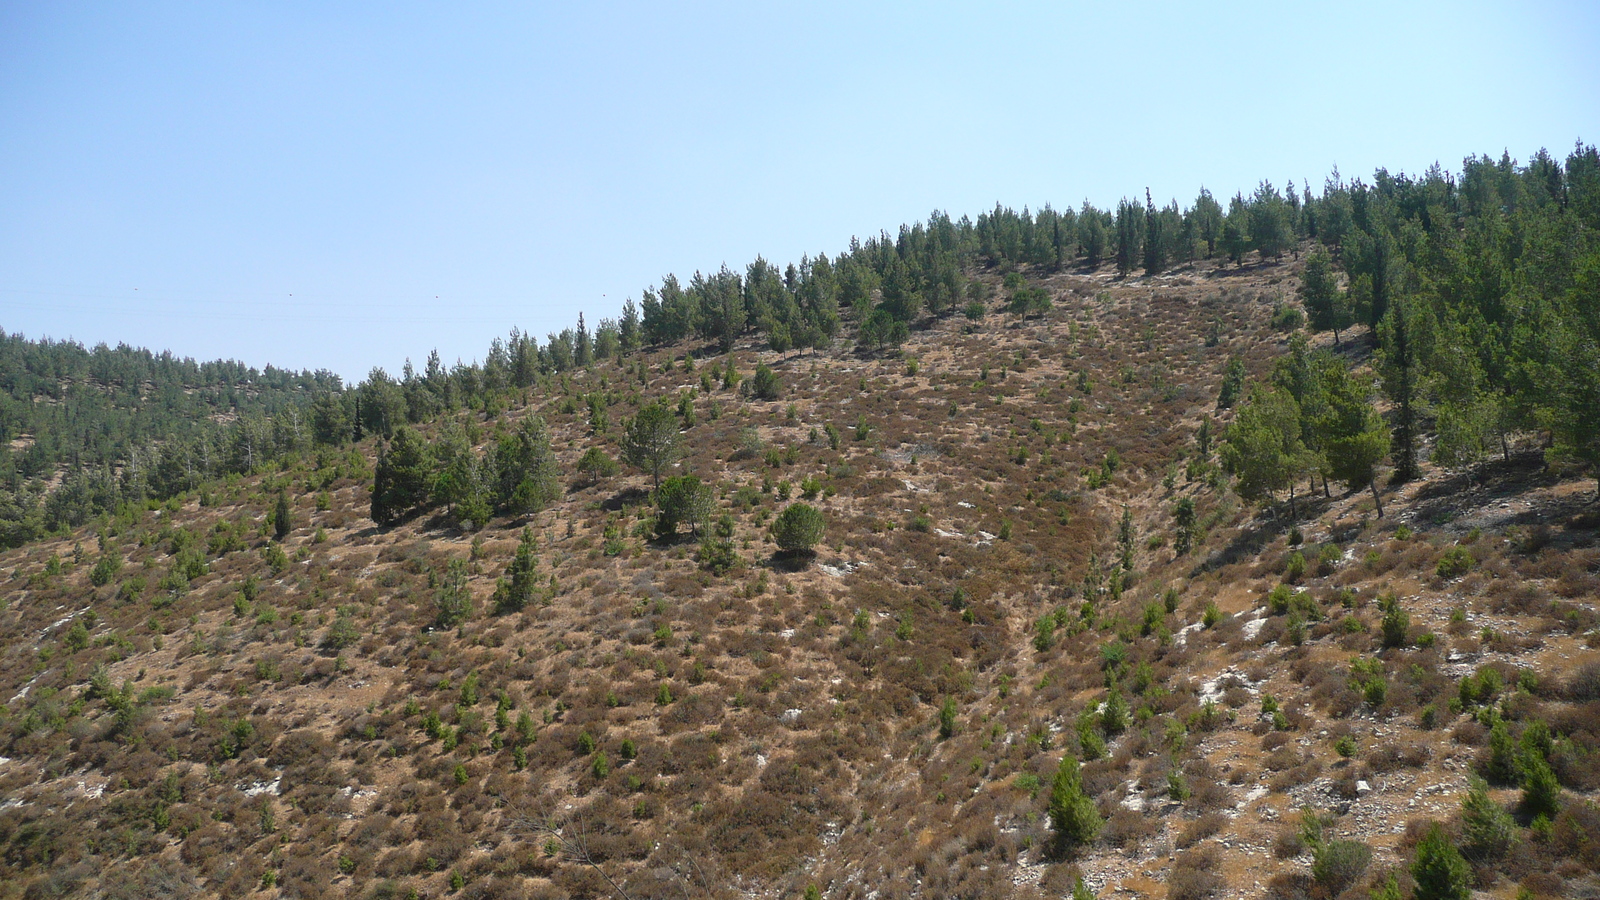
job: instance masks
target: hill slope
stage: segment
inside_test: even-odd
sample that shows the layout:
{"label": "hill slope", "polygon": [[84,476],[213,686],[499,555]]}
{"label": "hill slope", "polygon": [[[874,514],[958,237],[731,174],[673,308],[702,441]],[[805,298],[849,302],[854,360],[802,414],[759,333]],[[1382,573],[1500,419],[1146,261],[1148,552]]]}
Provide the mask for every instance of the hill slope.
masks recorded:
{"label": "hill slope", "polygon": [[[1596,887],[1593,753],[1600,727],[1600,655],[1589,647],[1600,558],[1585,485],[1523,455],[1464,474],[1434,470],[1388,493],[1379,519],[1370,494],[1321,485],[1294,510],[1244,506],[1197,435],[1219,435],[1233,413],[1216,407],[1229,358],[1264,378],[1290,341],[1272,320],[1299,282],[1298,259],[1229,267],[1198,263],[1162,277],[1115,279],[1107,271],[1031,273],[1052,302],[1036,319],[996,312],[912,332],[901,354],[785,353],[739,343],[729,356],[685,364],[688,343],[566,374],[555,391],[502,414],[462,413],[454,422],[474,445],[538,414],[567,474],[589,446],[616,453],[621,422],[652,398],[692,398],[682,470],[715,485],[718,524],[738,557],[725,575],[700,564],[693,539],[650,540],[649,478],[638,471],[572,484],[547,510],[468,532],[429,512],[387,529],[367,519],[376,444],[311,457],[0,557],[4,761],[0,763],[1,895],[438,896],[685,896],[1063,896],[1079,876],[1101,896],[1308,895],[1401,882],[1428,820],[1457,824],[1471,771],[1498,776],[1489,796],[1521,816],[1518,767],[1552,767],[1558,806],[1532,829],[1514,822],[1516,853],[1477,849],[1478,882],[1508,896],[1516,882],[1552,896]],[[1083,759],[1078,784],[1105,825],[1085,843],[1059,845],[1052,827],[1051,789],[1065,753]],[[805,490],[828,521],[813,561],[775,555],[768,524]],[[538,548],[539,600],[518,613],[495,615],[490,599],[527,526]],[[756,400],[701,376],[728,363],[747,378],[763,362],[783,385],[779,400]],[[1372,852],[1315,853],[1303,836],[1303,808],[1323,816],[1322,841],[1356,840]],[[436,626],[462,565],[474,612],[454,628]],[[1174,511],[1181,498],[1195,502],[1194,549],[1178,555]],[[290,535],[272,542],[268,517],[281,490],[292,505]],[[1339,350],[1360,367],[1369,338],[1359,330]]]}

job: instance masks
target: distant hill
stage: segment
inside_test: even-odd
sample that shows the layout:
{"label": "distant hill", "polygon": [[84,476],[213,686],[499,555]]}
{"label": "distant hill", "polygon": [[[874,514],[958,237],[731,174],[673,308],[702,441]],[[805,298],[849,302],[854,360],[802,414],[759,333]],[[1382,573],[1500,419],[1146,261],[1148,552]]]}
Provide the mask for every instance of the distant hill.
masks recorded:
{"label": "distant hill", "polygon": [[[0,546],[18,546],[46,532],[81,526],[93,516],[115,512],[119,503],[168,498],[228,471],[248,471],[253,461],[237,445],[242,435],[258,441],[272,433],[275,417],[288,422],[305,418],[314,398],[341,390],[339,378],[325,371],[295,373],[270,367],[260,371],[235,361],[196,362],[125,345],[88,348],[72,341],[34,340],[0,331]],[[308,428],[301,445],[309,447],[312,439]]]}

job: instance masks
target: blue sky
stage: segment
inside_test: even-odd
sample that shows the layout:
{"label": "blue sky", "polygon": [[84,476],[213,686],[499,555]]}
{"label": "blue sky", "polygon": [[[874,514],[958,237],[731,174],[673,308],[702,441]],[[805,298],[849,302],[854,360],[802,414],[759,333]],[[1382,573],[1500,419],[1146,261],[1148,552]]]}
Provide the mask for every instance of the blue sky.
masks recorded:
{"label": "blue sky", "polygon": [[1320,184],[1334,164],[1347,176],[1459,164],[1468,153],[1566,153],[1576,140],[1600,141],[1600,13],[1592,3],[1242,3],[774,4],[284,4],[0,4],[0,328],[29,335],[136,344],[189,356],[333,370],[351,379],[429,354],[471,361],[514,325],[541,336],[586,314],[591,325],[667,273],[743,266],[758,253],[779,264],[924,217],[932,209],[974,215],[994,205],[1107,205],[1144,191],[1187,205],[1202,184],[1221,196],[1252,189],[1259,180]]}

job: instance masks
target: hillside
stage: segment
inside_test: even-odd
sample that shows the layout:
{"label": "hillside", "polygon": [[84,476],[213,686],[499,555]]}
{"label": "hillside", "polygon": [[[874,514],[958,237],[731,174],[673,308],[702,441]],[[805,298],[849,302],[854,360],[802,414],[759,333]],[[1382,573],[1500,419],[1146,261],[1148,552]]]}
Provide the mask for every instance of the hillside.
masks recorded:
{"label": "hillside", "polygon": [[119,503],[168,498],[197,487],[204,480],[230,471],[245,472],[279,454],[311,445],[313,403],[339,393],[341,379],[327,371],[297,373],[267,366],[262,371],[228,359],[202,362],[124,345],[87,348],[71,340],[32,339],[0,330],[0,547],[21,546],[45,534],[82,526],[95,516],[115,512]]}
{"label": "hillside", "polygon": [[[287,457],[278,471],[237,476],[0,555],[3,896],[1035,897],[1069,895],[1078,876],[1100,897],[1309,896],[1408,888],[1428,822],[1445,822],[1488,896],[1579,896],[1600,890],[1594,750],[1600,737],[1600,654],[1592,647],[1599,562],[1591,480],[1545,464],[1533,434],[1507,446],[1506,460],[1449,471],[1425,462],[1417,479],[1382,488],[1383,517],[1367,488],[1302,484],[1295,504],[1242,502],[1200,431],[1218,441],[1237,412],[1217,406],[1230,358],[1261,382],[1289,352],[1304,254],[1182,264],[1160,276],[1118,278],[1112,268],[1018,268],[1050,300],[1042,312],[935,318],[895,351],[777,350],[742,337],[728,353],[687,340],[570,371],[504,409],[451,412],[418,427],[428,441],[453,433],[482,448],[529,416],[543,417],[565,488],[542,510],[469,531],[436,506],[381,528],[369,519],[376,440]],[[652,539],[651,477],[634,467],[588,479],[576,473],[586,449],[618,455],[625,422],[650,400],[692,404],[678,467],[715,486],[713,525],[735,554],[726,573],[701,563],[692,535]],[[827,519],[814,558],[776,554],[769,524],[803,492]],[[535,603],[498,615],[491,599],[528,527],[539,564]],[[1053,783],[1086,796],[1103,828],[1061,845],[1050,814]],[[1485,772],[1510,852],[1461,824],[1472,772]],[[1524,772],[1541,767],[1558,781],[1553,810],[1522,807]],[[1361,325],[1343,333],[1338,357],[1365,371],[1375,335]],[[777,400],[733,388],[727,366],[748,381],[763,363],[778,376]],[[1174,510],[1194,501],[1193,549],[1179,554]],[[459,608],[462,567],[471,610],[453,627],[439,628],[441,601]],[[292,509],[287,537],[273,541],[272,512],[281,491]],[[1066,755],[1082,760],[1077,783],[1056,776]],[[1000,291],[1000,270],[973,274]]]}

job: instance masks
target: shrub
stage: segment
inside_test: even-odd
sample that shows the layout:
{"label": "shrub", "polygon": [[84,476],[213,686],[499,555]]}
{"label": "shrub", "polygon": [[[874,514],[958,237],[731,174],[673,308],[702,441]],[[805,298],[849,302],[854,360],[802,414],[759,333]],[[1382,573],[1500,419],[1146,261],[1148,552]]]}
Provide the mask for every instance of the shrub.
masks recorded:
{"label": "shrub", "polygon": [[99,587],[108,584],[120,571],[122,564],[121,558],[113,554],[106,554],[101,556],[90,572],[90,580],[92,585]]}
{"label": "shrub", "polygon": [[1100,719],[1101,728],[1108,735],[1114,736],[1127,729],[1128,723],[1128,711],[1127,706],[1119,690],[1113,688],[1109,693],[1101,712]]}
{"label": "shrub", "polygon": [[764,364],[759,364],[747,387],[753,399],[770,401],[778,399],[782,391],[782,385],[776,373],[768,366]]}
{"label": "shrub", "polygon": [[1296,550],[1289,555],[1285,573],[1285,580],[1290,583],[1296,583],[1304,577],[1307,569],[1307,563],[1305,557],[1300,551]]}
{"label": "shrub", "polygon": [[739,431],[735,447],[731,456],[732,459],[755,459],[761,457],[766,447],[757,428],[753,426],[746,426]]}
{"label": "shrub", "polygon": [[1180,831],[1175,841],[1175,845],[1180,848],[1186,848],[1191,847],[1199,842],[1220,832],[1229,822],[1228,818],[1220,812],[1210,812],[1191,822]]}
{"label": "shrub", "polygon": [[954,735],[956,728],[956,717],[957,707],[953,697],[946,697],[939,711],[939,731],[941,739],[948,739]]}
{"label": "shrub", "polygon": [[1296,331],[1304,326],[1306,318],[1304,311],[1297,306],[1280,303],[1275,303],[1271,315],[1271,325],[1274,330],[1285,331]]}
{"label": "shrub", "polygon": [[707,571],[719,577],[725,575],[738,565],[739,557],[732,541],[724,539],[705,538],[701,543],[697,552],[697,562]]}
{"label": "shrub", "polygon": [[1390,595],[1380,599],[1380,607],[1383,611],[1383,617],[1381,621],[1382,643],[1383,648],[1395,648],[1405,646],[1410,625],[1410,616],[1401,606],[1397,597]]}
{"label": "shrub", "polygon": [[262,557],[273,574],[280,574],[290,565],[287,555],[278,543],[270,543],[262,549]]}
{"label": "shrub", "polygon": [[360,639],[360,631],[352,618],[346,615],[338,615],[330,627],[324,639],[323,644],[327,649],[338,650],[354,645]]}
{"label": "shrub", "polygon": [[797,502],[786,508],[775,520],[772,526],[772,534],[781,551],[788,554],[807,554],[822,538],[825,524],[822,512],[803,502]]}
{"label": "shrub", "polygon": [[1436,565],[1436,574],[1442,579],[1453,579],[1464,575],[1477,565],[1477,561],[1465,547],[1455,546],[1445,551]]}
{"label": "shrub", "polygon": [[1098,727],[1098,718],[1092,709],[1086,709],[1079,718],[1076,725],[1078,737],[1079,751],[1084,760],[1096,760],[1106,755],[1106,746]]}
{"label": "shrub", "polygon": [[1168,900],[1204,900],[1221,892],[1225,885],[1223,880],[1217,872],[1221,869],[1220,855],[1214,845],[1203,845],[1179,854],[1168,880]]}
{"label": "shrub", "polygon": [[1335,840],[1323,844],[1317,848],[1312,867],[1312,874],[1316,883],[1326,889],[1328,897],[1337,896],[1354,883],[1363,875],[1372,858],[1372,852],[1366,845],[1357,841]]}
{"label": "shrub", "polygon": [[1047,651],[1053,647],[1055,642],[1055,618],[1053,614],[1046,614],[1038,619],[1035,626],[1035,633],[1033,641],[1033,645],[1037,651],[1042,653]]}

